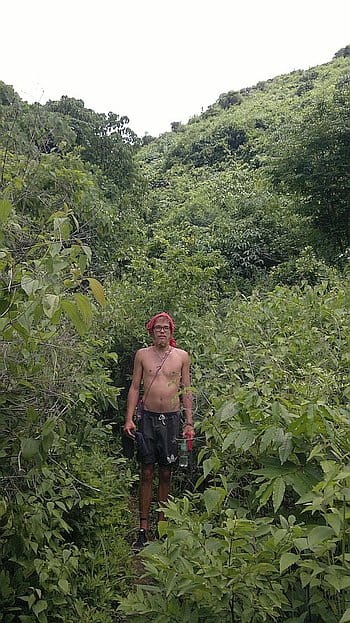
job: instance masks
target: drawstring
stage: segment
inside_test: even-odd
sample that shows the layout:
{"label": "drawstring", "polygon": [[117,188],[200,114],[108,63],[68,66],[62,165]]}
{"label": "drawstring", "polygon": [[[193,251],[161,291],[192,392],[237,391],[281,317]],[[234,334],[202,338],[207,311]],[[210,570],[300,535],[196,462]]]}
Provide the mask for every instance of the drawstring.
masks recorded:
{"label": "drawstring", "polygon": [[158,418],[159,422],[160,420],[164,426],[166,425],[165,422],[165,416],[164,414],[160,414]]}

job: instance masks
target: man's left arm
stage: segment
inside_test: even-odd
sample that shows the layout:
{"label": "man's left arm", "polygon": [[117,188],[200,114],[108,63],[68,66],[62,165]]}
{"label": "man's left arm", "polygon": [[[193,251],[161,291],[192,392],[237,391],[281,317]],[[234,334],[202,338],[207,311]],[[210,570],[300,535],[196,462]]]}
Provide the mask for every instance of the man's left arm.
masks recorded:
{"label": "man's left arm", "polygon": [[188,353],[185,354],[182,366],[181,380],[183,393],[182,399],[183,409],[185,417],[184,430],[184,434],[188,435],[189,432],[192,439],[194,436],[193,418],[192,409],[192,398],[190,372],[190,359]]}

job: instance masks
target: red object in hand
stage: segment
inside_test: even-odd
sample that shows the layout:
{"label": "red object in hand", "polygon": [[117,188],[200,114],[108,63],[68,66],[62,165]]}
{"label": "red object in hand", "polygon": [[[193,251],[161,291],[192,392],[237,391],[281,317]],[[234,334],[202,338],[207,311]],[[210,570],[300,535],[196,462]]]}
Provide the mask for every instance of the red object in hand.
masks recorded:
{"label": "red object in hand", "polygon": [[186,432],[185,435],[186,439],[187,449],[188,451],[192,451],[193,444],[193,440],[190,432]]}

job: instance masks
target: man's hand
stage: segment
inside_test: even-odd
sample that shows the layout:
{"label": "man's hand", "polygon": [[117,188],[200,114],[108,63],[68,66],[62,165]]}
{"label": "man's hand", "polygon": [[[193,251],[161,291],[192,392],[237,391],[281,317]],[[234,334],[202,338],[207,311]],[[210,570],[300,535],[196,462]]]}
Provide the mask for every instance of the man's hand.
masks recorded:
{"label": "man's hand", "polygon": [[136,426],[134,422],[135,421],[127,421],[124,426],[124,432],[130,437],[134,439],[135,439]]}
{"label": "man's hand", "polygon": [[195,432],[193,424],[184,424],[183,429],[183,436],[189,439],[193,440],[195,436]]}

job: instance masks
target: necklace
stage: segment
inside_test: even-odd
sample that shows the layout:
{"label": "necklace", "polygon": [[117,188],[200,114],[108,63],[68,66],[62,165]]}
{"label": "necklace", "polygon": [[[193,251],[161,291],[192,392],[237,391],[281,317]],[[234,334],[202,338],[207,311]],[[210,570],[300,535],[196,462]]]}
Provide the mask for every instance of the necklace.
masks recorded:
{"label": "necklace", "polygon": [[172,348],[171,348],[162,355],[162,356],[160,355],[158,350],[154,347],[154,350],[162,366],[168,356],[170,355]]}

